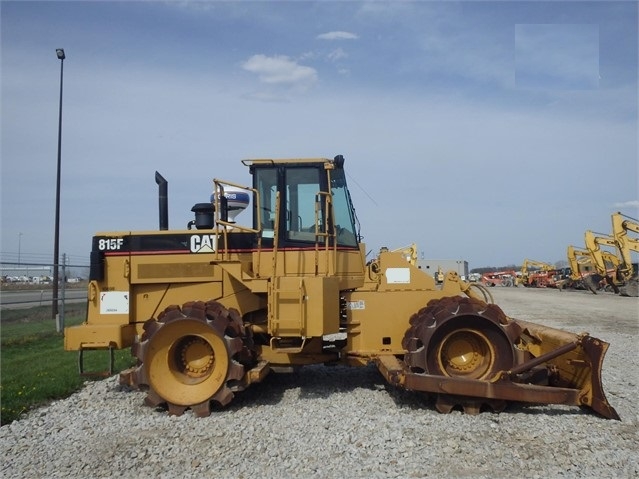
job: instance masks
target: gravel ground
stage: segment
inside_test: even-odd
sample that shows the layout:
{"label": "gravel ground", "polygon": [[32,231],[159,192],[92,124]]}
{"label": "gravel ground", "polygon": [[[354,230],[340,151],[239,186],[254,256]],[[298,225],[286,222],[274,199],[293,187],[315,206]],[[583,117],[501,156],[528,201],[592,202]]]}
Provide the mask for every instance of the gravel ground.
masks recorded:
{"label": "gravel ground", "polygon": [[639,446],[637,400],[639,376],[636,342],[639,325],[639,300],[606,294],[518,288],[492,288],[495,300],[510,316],[579,332],[586,331],[611,343],[604,365],[603,378],[608,400],[621,416],[621,421],[606,420],[570,406],[511,406],[502,414],[484,413],[473,417],[456,411],[444,416],[419,395],[387,387],[375,367],[358,368],[312,366],[288,375],[273,375],[238,395],[227,409],[200,420],[188,412],[179,418],[142,406],[144,394],[119,387],[116,377],[89,384],[72,396],[31,412],[26,418],[0,428],[1,474],[3,478],[98,477],[142,478],[205,477],[238,478],[410,478],[433,477],[478,478],[549,478],[560,477],[639,478]]}

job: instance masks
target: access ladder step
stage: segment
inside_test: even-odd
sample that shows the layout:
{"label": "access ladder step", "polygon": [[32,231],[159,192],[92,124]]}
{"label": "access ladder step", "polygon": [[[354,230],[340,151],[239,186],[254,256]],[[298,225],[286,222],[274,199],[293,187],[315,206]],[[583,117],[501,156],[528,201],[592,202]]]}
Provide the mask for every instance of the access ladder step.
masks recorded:
{"label": "access ladder step", "polygon": [[[95,376],[108,377],[113,375],[114,367],[114,347],[113,343],[82,343],[78,351],[78,368],[80,376]],[[84,359],[84,352],[89,350],[108,350],[109,354],[109,362],[107,370],[99,371],[85,371]]]}

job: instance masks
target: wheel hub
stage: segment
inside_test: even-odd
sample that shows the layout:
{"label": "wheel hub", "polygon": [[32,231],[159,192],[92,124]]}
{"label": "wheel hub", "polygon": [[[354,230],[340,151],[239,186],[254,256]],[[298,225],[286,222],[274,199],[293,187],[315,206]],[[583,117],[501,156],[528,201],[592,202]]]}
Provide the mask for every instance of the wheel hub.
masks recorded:
{"label": "wheel hub", "polygon": [[466,329],[455,331],[446,336],[441,343],[439,357],[441,362],[442,370],[451,376],[471,376],[477,378],[483,377],[490,368],[492,355],[486,338],[477,331]]}
{"label": "wheel hub", "polygon": [[214,363],[214,352],[210,344],[200,337],[192,337],[186,339],[180,348],[179,347],[182,368],[183,372],[189,376],[194,377],[201,377],[207,374],[211,369]]}
{"label": "wheel hub", "polygon": [[444,361],[447,362],[450,368],[458,370],[462,372],[471,369],[475,366],[479,356],[475,342],[464,338],[456,341],[452,344],[448,345],[443,352]]}

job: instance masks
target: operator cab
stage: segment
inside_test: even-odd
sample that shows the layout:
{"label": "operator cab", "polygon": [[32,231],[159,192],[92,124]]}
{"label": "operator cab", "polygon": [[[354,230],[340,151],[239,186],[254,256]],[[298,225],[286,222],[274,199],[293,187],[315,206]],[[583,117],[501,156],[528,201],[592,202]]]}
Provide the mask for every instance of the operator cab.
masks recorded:
{"label": "operator cab", "polygon": [[276,238],[278,239],[278,248],[302,248],[315,246],[316,242],[347,249],[358,248],[359,238],[358,224],[346,182],[343,157],[339,155],[333,160],[291,160],[285,161],[263,160],[248,160],[253,179],[253,187],[258,193],[260,201],[254,204],[254,228],[258,230],[261,225],[262,245],[267,248],[273,246]]}

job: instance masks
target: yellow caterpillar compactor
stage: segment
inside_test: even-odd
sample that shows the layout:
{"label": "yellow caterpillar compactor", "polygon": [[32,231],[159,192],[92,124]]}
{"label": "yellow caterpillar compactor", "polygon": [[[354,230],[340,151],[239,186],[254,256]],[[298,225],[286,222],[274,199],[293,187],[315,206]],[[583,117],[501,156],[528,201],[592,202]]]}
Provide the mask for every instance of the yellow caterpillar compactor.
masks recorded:
{"label": "yellow caterpillar compactor", "polygon": [[[137,366],[120,373],[120,382],[147,392],[145,404],[179,415],[189,408],[198,416],[208,416],[213,408],[228,405],[236,394],[272,373],[310,364],[376,365],[390,385],[433,395],[441,413],[456,408],[475,414],[486,408],[501,412],[509,402],[574,405],[589,408],[604,417],[620,419],[606,399],[601,382],[601,370],[608,343],[585,334],[578,335],[510,318],[493,302],[488,292],[479,285],[464,282],[455,272],[447,272],[441,285],[415,265],[415,256],[382,248],[377,257],[368,262],[346,180],[343,156],[332,159],[244,160],[252,176],[251,188],[215,178],[211,201],[193,206],[194,218],[183,230],[168,230],[166,181],[156,172],[160,193],[160,227],[159,231],[99,233],[93,237],[87,318],[84,324],[65,329],[65,349],[79,351],[82,371],[82,351],[96,349],[112,350],[130,347]],[[253,215],[250,227],[234,222],[235,215],[250,203]]]}

